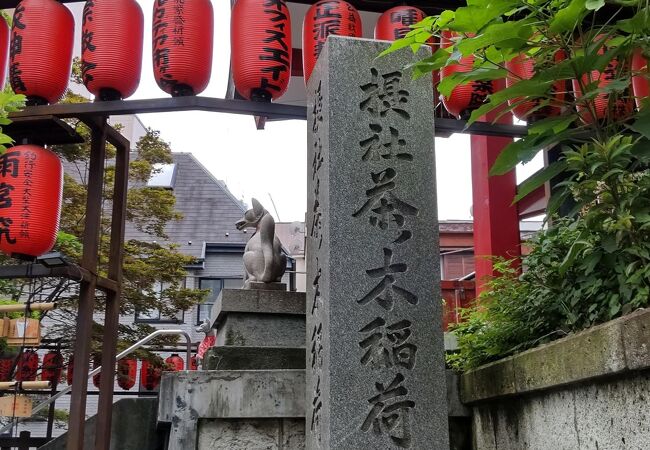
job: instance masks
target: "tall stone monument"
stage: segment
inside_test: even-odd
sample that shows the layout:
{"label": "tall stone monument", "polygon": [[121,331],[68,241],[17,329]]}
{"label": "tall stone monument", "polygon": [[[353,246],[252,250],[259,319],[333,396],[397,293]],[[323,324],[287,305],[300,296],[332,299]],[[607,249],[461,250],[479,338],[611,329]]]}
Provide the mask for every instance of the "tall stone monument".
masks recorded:
{"label": "tall stone monument", "polygon": [[[415,81],[402,68],[415,57],[408,50],[377,59],[377,56],[389,43],[330,36],[308,84],[308,138],[307,303],[307,448],[339,450],[368,449],[449,450],[441,303],[439,284],[440,275],[435,181],[432,83],[430,76]],[[425,56],[428,49],[423,48],[417,57]]]}

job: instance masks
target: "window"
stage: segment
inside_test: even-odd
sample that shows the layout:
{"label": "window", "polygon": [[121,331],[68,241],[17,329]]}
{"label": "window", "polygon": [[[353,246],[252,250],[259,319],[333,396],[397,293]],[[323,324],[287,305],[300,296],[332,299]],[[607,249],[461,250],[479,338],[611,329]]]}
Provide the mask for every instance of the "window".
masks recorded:
{"label": "window", "polygon": [[[145,311],[136,311],[135,318],[135,322],[146,323],[184,323],[184,312],[182,311],[171,317],[162,315],[161,311],[156,308],[152,308]],[[169,287],[162,283],[157,283],[156,286],[155,293],[158,298],[162,298],[164,290]]]}
{"label": "window", "polygon": [[201,278],[199,281],[199,285],[200,289],[209,289],[210,291],[204,302],[198,305],[197,325],[201,323],[207,318],[209,319],[211,314],[212,308],[222,289],[238,289],[242,287],[243,283],[243,279],[235,279],[231,278],[227,279],[219,278]]}
{"label": "window", "polygon": [[154,170],[147,184],[148,187],[159,187],[167,189],[173,189],[174,185],[176,170],[176,164],[154,164],[153,168]]}

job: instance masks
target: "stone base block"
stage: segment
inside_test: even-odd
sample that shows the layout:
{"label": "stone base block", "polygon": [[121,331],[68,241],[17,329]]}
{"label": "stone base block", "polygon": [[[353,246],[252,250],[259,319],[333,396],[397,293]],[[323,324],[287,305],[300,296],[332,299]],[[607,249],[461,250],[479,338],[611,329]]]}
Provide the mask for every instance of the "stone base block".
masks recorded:
{"label": "stone base block", "polygon": [[304,316],[292,315],[245,313],[229,313],[223,320],[218,328],[216,346],[263,347],[305,347],[305,321]]}
{"label": "stone base block", "polygon": [[258,450],[262,449],[269,450],[303,450],[305,446],[305,419],[264,419],[232,420],[217,419],[213,420],[199,420],[198,437],[198,450]]}
{"label": "stone base block", "polygon": [[304,347],[295,348],[281,347],[254,347],[223,346],[219,347],[212,347],[206,353],[204,360],[204,370],[262,370],[285,369],[305,369],[306,365],[306,355]]}
{"label": "stone base block", "polygon": [[258,370],[256,371],[201,371],[167,372],[162,375],[158,414],[158,422],[171,425],[167,450],[187,450],[196,448],[198,424],[200,419],[267,419],[305,418],[305,370]]}
{"label": "stone base block", "polygon": [[292,347],[296,348],[305,346],[305,307],[306,299],[304,293],[281,291],[257,290],[227,290],[222,290],[212,310],[212,318],[213,326],[218,330],[216,346],[261,347]]}

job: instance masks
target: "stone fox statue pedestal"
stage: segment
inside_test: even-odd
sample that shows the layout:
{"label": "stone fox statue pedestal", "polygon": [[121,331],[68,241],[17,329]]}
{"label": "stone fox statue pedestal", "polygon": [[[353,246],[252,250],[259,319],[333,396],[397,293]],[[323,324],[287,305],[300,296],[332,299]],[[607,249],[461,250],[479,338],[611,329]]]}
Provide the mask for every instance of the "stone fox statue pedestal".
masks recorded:
{"label": "stone fox statue pedestal", "polygon": [[275,235],[275,222],[273,218],[255,198],[252,199],[253,208],[246,211],[243,218],[235,224],[238,230],[242,230],[249,227],[254,227],[256,231],[247,244],[243,257],[245,272],[244,289],[281,290],[286,290],[286,286],[282,286],[280,282],[286,270],[286,257],[282,252],[281,242]]}
{"label": "stone fox statue pedestal", "polygon": [[206,350],[201,371],[164,372],[162,380],[158,421],[169,425],[168,450],[254,450],[265,448],[284,450],[305,450],[305,316],[306,300],[305,293],[271,290],[243,289],[223,289],[214,304],[208,326],[218,329],[216,345]]}

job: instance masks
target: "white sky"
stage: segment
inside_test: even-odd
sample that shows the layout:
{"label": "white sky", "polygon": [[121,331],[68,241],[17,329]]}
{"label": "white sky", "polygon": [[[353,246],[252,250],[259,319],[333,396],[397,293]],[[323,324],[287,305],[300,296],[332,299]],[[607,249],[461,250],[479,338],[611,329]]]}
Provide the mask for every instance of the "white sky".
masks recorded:
{"label": "white sky", "polygon": [[[249,116],[199,112],[182,112],[138,115],[145,125],[160,130],[162,137],[170,143],[174,151],[193,153],[217,178],[224,180],[233,194],[250,204],[250,197],[256,197],[270,211],[274,211],[268,196],[273,196],[281,221],[303,221],[306,209],[307,180],[306,143],[306,125],[304,121],[268,122],[265,130],[256,130],[253,118]],[[468,135],[454,135],[448,139],[436,138],[436,155],[438,186],[439,219],[469,219],[472,202],[469,139]],[[201,96],[224,98],[226,92],[230,53],[230,0],[213,0],[215,23],[214,54],[211,83]],[[139,89],[131,99],[157,98],[168,96],[156,86],[151,61],[151,18],[154,0],[138,0],[144,12],[145,24],[142,77]],[[520,181],[541,167],[540,158],[517,172]],[[68,4],[79,20],[83,3]],[[79,42],[80,23],[76,23],[76,34]],[[294,21],[293,27],[302,25]],[[374,27],[373,23],[363,27]]]}

